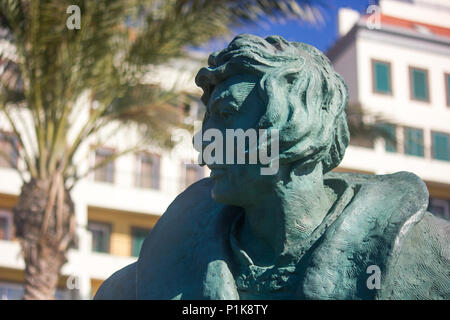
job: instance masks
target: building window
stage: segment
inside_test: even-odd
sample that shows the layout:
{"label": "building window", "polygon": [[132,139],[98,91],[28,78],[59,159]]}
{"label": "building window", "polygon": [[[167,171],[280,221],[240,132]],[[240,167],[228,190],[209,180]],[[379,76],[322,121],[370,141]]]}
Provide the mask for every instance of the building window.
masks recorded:
{"label": "building window", "polygon": [[396,141],[397,143],[396,132],[396,126],[391,124],[385,123],[384,123],[380,125],[380,130],[385,142],[385,151],[388,152],[397,152],[397,148]]}
{"label": "building window", "polygon": [[374,141],[373,137],[369,136],[367,136],[363,133],[359,133],[357,134],[353,133],[355,134],[351,135],[350,141],[350,145],[358,147],[368,148],[373,149],[374,147]]}
{"label": "building window", "polygon": [[389,62],[385,62],[376,60],[372,60],[372,70],[373,78],[372,76],[373,86],[373,91],[377,93],[388,94],[392,94],[391,70],[391,66]]}
{"label": "building window", "polygon": [[450,161],[450,137],[448,134],[436,132],[432,132],[432,154],[433,158],[439,160]]}
{"label": "building window", "polygon": [[449,200],[434,198],[430,198],[428,210],[429,211],[435,215],[441,218],[445,219],[450,220],[450,202]]}
{"label": "building window", "polygon": [[410,83],[411,99],[416,100],[429,102],[429,96],[428,71],[429,70],[412,67],[409,68]]}
{"label": "building window", "polygon": [[14,135],[10,133],[0,132],[0,167],[4,167],[13,168],[17,167],[17,163],[18,155],[17,151],[18,149],[18,144],[17,139]]}
{"label": "building window", "polygon": [[22,300],[24,295],[24,287],[20,285],[12,283],[7,283],[4,282],[0,283],[0,299],[3,300]]}
{"label": "building window", "polygon": [[137,187],[159,189],[160,187],[160,157],[156,155],[145,153],[139,153],[137,156],[137,162],[136,185]]}
{"label": "building window", "polygon": [[[24,295],[24,286],[19,284],[7,282],[0,282],[0,300],[22,300]],[[71,296],[69,290],[65,289],[57,289],[55,292],[55,300],[70,300]]]}
{"label": "building window", "polygon": [[189,186],[202,178],[203,178],[203,171],[202,167],[197,164],[185,164],[185,173],[184,177],[183,186],[185,188]]}
{"label": "building window", "polygon": [[[108,163],[96,169],[94,173],[94,177],[95,181],[111,183],[114,183],[115,170],[115,166],[114,161],[109,161]],[[95,166],[100,165],[104,162],[114,154],[114,150],[105,148],[100,148],[95,151]]]}
{"label": "building window", "polygon": [[135,257],[139,256],[140,251],[143,243],[145,239],[148,235],[151,230],[152,229],[144,228],[137,228],[133,227],[131,232],[132,236],[132,256],[136,256]]}
{"label": "building window", "polygon": [[11,240],[13,236],[13,226],[12,215],[11,211],[3,209],[0,209],[0,240]]}
{"label": "building window", "polygon": [[109,253],[110,248],[110,241],[111,225],[106,223],[88,221],[88,229],[92,234],[92,251],[95,252],[105,253]]}
{"label": "building window", "polygon": [[422,157],[424,157],[424,151],[423,134],[423,130],[419,129],[411,128],[405,128],[404,150],[405,154],[417,156]]}
{"label": "building window", "polygon": [[61,289],[57,289],[55,292],[55,299],[58,300],[77,300],[80,298],[75,295],[77,294],[76,290]]}
{"label": "building window", "polygon": [[446,96],[446,100],[447,106],[450,106],[450,74],[447,73],[443,76],[445,76],[445,82]]}

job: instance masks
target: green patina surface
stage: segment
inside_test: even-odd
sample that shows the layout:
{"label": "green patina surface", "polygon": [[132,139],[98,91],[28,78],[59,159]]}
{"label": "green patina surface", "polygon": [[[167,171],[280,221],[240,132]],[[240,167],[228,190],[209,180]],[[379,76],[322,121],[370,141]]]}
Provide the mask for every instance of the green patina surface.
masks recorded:
{"label": "green patina surface", "polygon": [[[95,299],[450,299],[450,223],[427,213],[428,192],[424,183],[414,174],[406,172],[379,176],[330,172],[342,159],[349,140],[345,112],[348,96],[346,85],[322,53],[309,45],[293,42],[274,35],[265,39],[245,34],[237,37],[225,49],[210,56],[208,66],[199,71],[195,81],[204,91],[202,99],[207,108],[202,130],[217,129],[225,134],[225,129],[279,129],[279,169],[276,175],[260,175],[260,165],[228,164],[211,170],[222,173],[195,183],[175,199],[146,239],[137,262],[117,272],[104,282]],[[374,266],[379,272],[379,286],[369,286]]]}

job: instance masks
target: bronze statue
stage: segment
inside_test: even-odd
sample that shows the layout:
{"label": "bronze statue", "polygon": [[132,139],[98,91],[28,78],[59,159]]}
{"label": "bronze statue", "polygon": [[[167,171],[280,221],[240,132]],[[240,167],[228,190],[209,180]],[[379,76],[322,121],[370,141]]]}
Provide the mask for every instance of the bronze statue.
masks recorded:
{"label": "bronze statue", "polygon": [[[207,109],[203,123],[202,132],[214,129],[226,136],[226,130],[276,130],[278,151],[268,164],[226,161],[204,161],[212,171],[211,177],[195,183],[175,199],[145,240],[138,261],[117,272],[104,282],[96,295],[95,299],[450,299],[450,223],[427,213],[428,192],[424,183],[412,173],[404,172],[381,176],[330,172],[342,159],[349,140],[345,111],[349,94],[344,81],[333,69],[329,60],[318,50],[304,43],[289,42],[277,35],[265,38],[244,34],[236,37],[225,49],[210,56],[208,66],[199,71],[195,81],[204,91],[202,99]],[[248,161],[252,150],[262,148],[261,141],[252,146],[247,145],[240,151]],[[271,174],[260,174],[263,167],[274,167],[278,170]],[[212,142],[207,139],[199,148],[204,151]]]}

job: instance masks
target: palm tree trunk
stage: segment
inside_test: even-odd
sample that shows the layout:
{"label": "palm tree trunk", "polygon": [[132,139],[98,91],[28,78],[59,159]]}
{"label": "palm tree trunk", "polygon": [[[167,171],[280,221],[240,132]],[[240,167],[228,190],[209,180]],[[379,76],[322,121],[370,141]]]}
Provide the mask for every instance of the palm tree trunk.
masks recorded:
{"label": "palm tree trunk", "polygon": [[75,245],[75,230],[74,205],[69,193],[65,187],[61,173],[57,173],[47,179],[34,179],[24,184],[17,204],[14,209],[14,222],[17,236],[20,240],[23,255],[25,263],[25,292],[24,299],[53,299],[56,290],[59,274],[62,267],[67,260],[66,254],[70,246]]}

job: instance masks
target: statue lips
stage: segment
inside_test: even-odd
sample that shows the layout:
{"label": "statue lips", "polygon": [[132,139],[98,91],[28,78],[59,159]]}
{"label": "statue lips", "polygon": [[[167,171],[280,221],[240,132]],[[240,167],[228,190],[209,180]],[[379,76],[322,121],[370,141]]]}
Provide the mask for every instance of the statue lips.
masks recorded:
{"label": "statue lips", "polygon": [[208,167],[211,171],[210,177],[213,179],[216,179],[226,174],[226,172],[225,165],[210,164],[212,165],[207,165]]}

